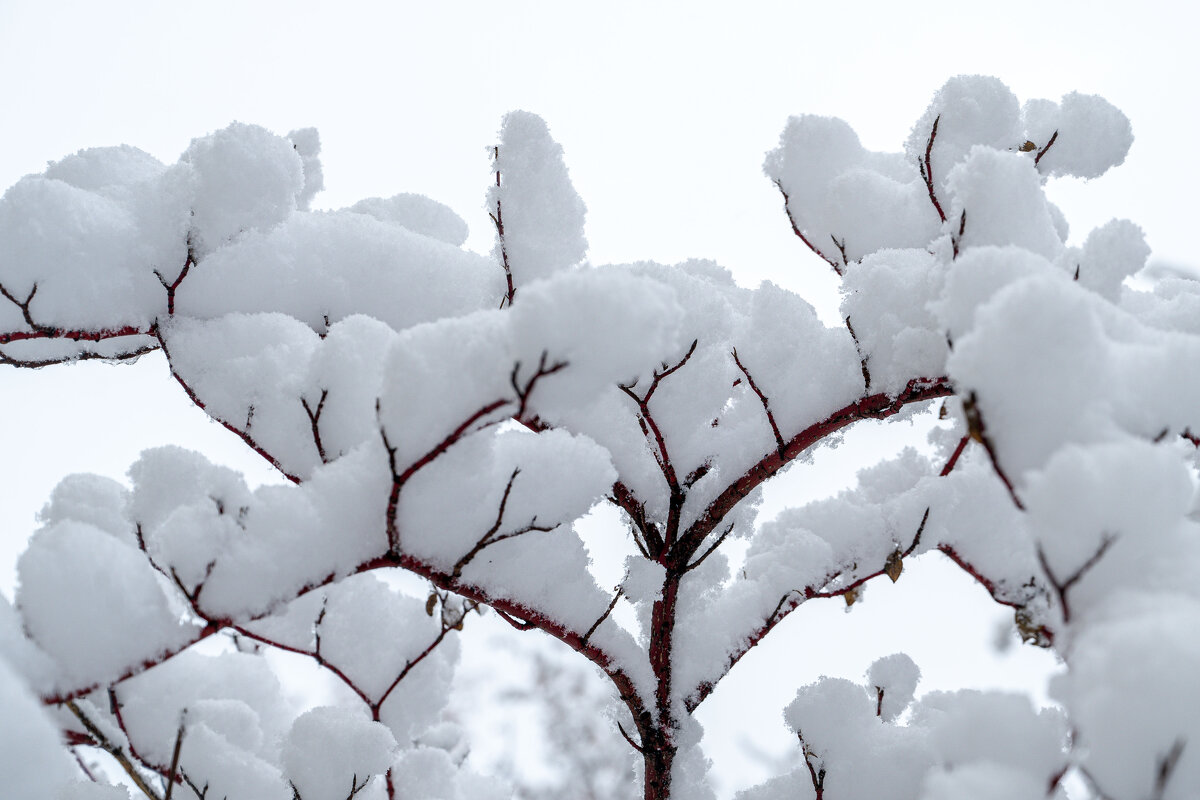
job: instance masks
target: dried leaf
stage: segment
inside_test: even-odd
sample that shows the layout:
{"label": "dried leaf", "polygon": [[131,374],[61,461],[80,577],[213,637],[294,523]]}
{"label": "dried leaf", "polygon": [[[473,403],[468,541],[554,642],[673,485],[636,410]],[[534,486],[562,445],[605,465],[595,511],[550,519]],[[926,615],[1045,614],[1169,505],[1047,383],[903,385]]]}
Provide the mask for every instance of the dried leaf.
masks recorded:
{"label": "dried leaf", "polygon": [[438,597],[436,593],[431,593],[428,597],[425,605],[425,609],[428,616],[432,617],[438,601]]}
{"label": "dried leaf", "polygon": [[897,549],[890,554],[884,566],[884,573],[890,578],[893,583],[897,582],[903,570],[903,558],[901,552]]}
{"label": "dried leaf", "polygon": [[1037,145],[1031,141],[1026,141],[1020,146],[1019,150],[1022,152],[1031,152],[1037,149]]}
{"label": "dried leaf", "polygon": [[844,593],[843,596],[847,607],[851,606],[859,599],[860,593],[860,588],[855,588]]}

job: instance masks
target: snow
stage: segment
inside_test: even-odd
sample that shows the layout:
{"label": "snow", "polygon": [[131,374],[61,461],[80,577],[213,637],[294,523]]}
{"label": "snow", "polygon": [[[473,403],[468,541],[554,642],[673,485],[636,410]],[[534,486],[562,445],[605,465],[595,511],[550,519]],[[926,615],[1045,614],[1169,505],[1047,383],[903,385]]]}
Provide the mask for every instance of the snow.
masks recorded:
{"label": "snow", "polygon": [[307,800],[342,800],[348,793],[348,786],[355,782],[361,783],[370,776],[387,772],[396,744],[389,731],[363,714],[341,707],[317,707],[296,718],[283,746],[283,761],[288,779],[298,794]]}
{"label": "snow", "polygon": [[504,227],[493,255],[498,262],[506,263],[511,270],[517,288],[571,267],[583,259],[588,246],[583,231],[585,207],[570,181],[560,146],[550,136],[548,126],[541,118],[529,112],[513,111],[504,116],[493,166],[500,179],[489,190],[487,208],[498,229]]}
{"label": "snow", "polygon": [[188,644],[197,635],[194,627],[180,622],[159,582],[157,574],[134,547],[87,523],[66,519],[38,530],[19,562],[16,604],[30,638],[61,667],[59,688],[63,692],[118,680],[129,669]]}
{"label": "snow", "polygon": [[[302,157],[297,146],[259,126],[235,122],[228,127],[192,141],[181,158],[181,163],[190,167],[189,182],[193,190],[191,230],[194,236],[194,244],[201,253],[213,251],[246,231],[267,230],[285,220],[297,207],[297,201],[306,188]],[[306,152],[311,153],[310,142],[304,142]]]}
{"label": "snow", "polygon": [[[128,146],[80,151],[17,183],[0,200],[0,323],[28,357],[120,356],[130,343],[78,343],[124,325],[167,352],[173,374],[199,405],[293,480],[251,491],[239,474],[179,448],[150,449],[130,468],[130,487],[94,476],[71,476],[54,491],[19,566],[15,605],[0,604],[0,669],[14,671],[0,705],[29,719],[29,762],[45,766],[64,797],[113,794],[67,786],[60,744],[36,701],[74,696],[150,767],[165,765],[183,729],[182,770],[214,796],[338,798],[385,771],[405,797],[494,797],[504,789],[463,769],[460,743],[443,718],[465,603],[393,580],[384,569],[405,565],[441,588],[480,598],[567,641],[616,678],[630,709],[675,745],[674,794],[710,798],[701,729],[689,710],[791,609],[808,599],[844,597],[847,609],[881,573],[895,581],[909,556],[940,549],[1015,613],[1022,634],[1056,650],[1068,669],[1054,689],[1064,709],[1037,711],[1025,696],[967,691],[915,694],[921,671],[903,652],[874,661],[862,683],[828,676],[801,688],[784,715],[801,745],[796,770],[744,796],[773,800],[825,781],[831,797],[1015,797],[1047,792],[1074,765],[1111,798],[1186,797],[1200,781],[1200,758],[1181,744],[1197,738],[1191,677],[1200,667],[1194,434],[1200,430],[1196,281],[1147,271],[1147,238],[1134,223],[1115,219],[1068,248],[1066,217],[1044,194],[1049,177],[1095,178],[1126,158],[1130,123],[1103,99],[1078,94],[1024,104],[996,78],[958,76],[940,90],[899,153],[869,152],[845,121],[792,116],[763,168],[784,196],[792,227],[841,277],[843,324],[828,325],[805,299],[771,282],[746,290],[715,262],[588,264],[583,206],[545,121],[524,111],[504,117],[486,204],[499,237],[491,258],[465,250],[466,222],[440,203],[412,193],[365,200],[338,212],[308,210],[324,182],[315,129],[282,136],[241,122],[194,141],[173,166]],[[834,433],[917,383],[950,393],[933,460],[912,449],[861,472],[855,487],[757,520],[760,484],[785,462],[810,458],[785,447],[802,431]],[[298,716],[267,656],[239,650],[255,637],[307,655],[340,680],[344,706],[321,706]],[[579,521],[606,501],[623,508],[619,587],[600,581]],[[650,625],[654,607],[678,581],[675,627]],[[224,627],[239,631],[238,653],[194,643]],[[728,537],[748,539],[743,551],[708,551]],[[111,687],[107,707],[85,693]],[[670,666],[671,690],[655,684]]]}

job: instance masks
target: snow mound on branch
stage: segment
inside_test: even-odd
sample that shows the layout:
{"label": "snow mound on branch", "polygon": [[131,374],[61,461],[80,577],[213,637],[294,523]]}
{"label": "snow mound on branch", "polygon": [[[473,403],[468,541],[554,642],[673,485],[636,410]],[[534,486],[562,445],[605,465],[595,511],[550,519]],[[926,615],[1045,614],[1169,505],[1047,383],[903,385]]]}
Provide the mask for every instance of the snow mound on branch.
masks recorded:
{"label": "snow mound on branch", "polygon": [[360,711],[338,707],[318,707],[307,712],[296,719],[284,742],[282,760],[287,778],[299,796],[308,800],[343,800],[349,792],[347,786],[364,784],[371,776],[384,773],[390,766],[396,746],[395,741],[387,728],[372,720]]}
{"label": "snow mound on branch", "polygon": [[331,324],[354,314],[366,314],[399,329],[484,308],[495,308],[503,294],[503,273],[490,260],[426,235],[363,213],[339,211],[295,214],[270,229],[252,230],[204,258],[202,267],[184,281],[178,295],[178,310],[192,316],[211,318],[234,312],[281,312],[294,317],[321,333]]}
{"label": "snow mound on branch", "polygon": [[63,747],[60,729],[22,679],[9,665],[4,658],[0,656],[0,717],[6,721],[0,728],[0,775],[4,776],[5,791],[14,797],[54,797],[47,794],[55,788],[65,786],[74,773],[69,757]]}
{"label": "snow mound on branch", "polygon": [[456,213],[447,206],[421,195],[409,193],[404,193],[388,198],[366,198],[349,207],[349,211],[365,214],[384,222],[394,223],[414,232],[439,240],[456,247],[462,246],[468,237],[468,224]]}
{"label": "snow mound on branch", "polygon": [[1054,142],[1042,157],[1039,166],[1043,174],[1055,176],[1068,175],[1087,179],[1099,177],[1109,169],[1122,164],[1133,142],[1132,130],[1128,117],[1101,97],[1073,92],[1063,96],[1060,103],[1047,100],[1029,100],[1022,109],[1027,138],[1043,149],[1053,138]]}
{"label": "snow mound on branch", "polygon": [[938,218],[928,206],[925,190],[912,163],[897,155],[867,152],[852,129],[842,120],[806,115],[789,119],[777,149],[768,154],[763,170],[787,197],[787,209],[794,227],[806,236],[808,243],[839,269],[880,248],[922,247],[937,235]]}
{"label": "snow mound on branch", "polygon": [[37,531],[19,560],[16,603],[29,637],[59,665],[62,692],[113,682],[129,670],[188,644],[198,635],[195,626],[182,623],[159,584],[158,575],[137,549],[86,523],[66,519]]}
{"label": "snow mound on branch", "polygon": [[546,122],[530,112],[514,111],[504,116],[493,169],[500,176],[497,184],[489,189],[487,208],[503,233],[494,253],[495,260],[508,264],[518,290],[533,281],[573,266],[584,258],[588,246],[583,231],[585,206],[572,185],[562,157],[562,148],[551,137]]}
{"label": "snow mound on branch", "polygon": [[247,230],[266,230],[281,222],[298,208],[298,199],[306,187],[302,157],[293,143],[258,126],[235,122],[224,129],[194,140],[181,157],[181,162],[190,166],[193,191],[192,212],[193,243],[200,253],[213,251]]}
{"label": "snow mound on branch", "polygon": [[318,130],[310,127],[291,131],[287,137],[300,157],[304,179],[303,188],[296,200],[299,210],[308,210],[312,198],[324,188],[324,178],[322,165],[319,157],[321,146]]}

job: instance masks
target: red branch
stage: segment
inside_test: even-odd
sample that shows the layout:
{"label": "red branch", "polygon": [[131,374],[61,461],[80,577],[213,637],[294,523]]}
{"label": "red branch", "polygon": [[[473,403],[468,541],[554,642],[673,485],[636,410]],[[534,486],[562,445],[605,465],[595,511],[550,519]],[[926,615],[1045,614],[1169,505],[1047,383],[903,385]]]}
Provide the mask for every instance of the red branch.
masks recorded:
{"label": "red branch", "polygon": [[1056,128],[1046,145],[1041,148],[1037,153],[1034,160],[1035,162],[1035,167],[1040,164],[1040,162],[1044,156],[1051,148],[1057,140],[1059,132]]}
{"label": "red branch", "polygon": [[[293,483],[297,484],[301,483],[301,478],[287,471],[280,462],[261,446],[257,442],[248,432],[225,420],[207,411],[206,405],[182,376],[175,368],[165,341],[162,336],[161,331],[156,331],[156,335],[169,364],[172,376],[179,384],[193,403],[228,430],[238,436],[249,447],[275,468],[286,478]],[[252,406],[247,419],[248,424],[253,412]]]}
{"label": "red branch", "polygon": [[157,269],[153,272],[166,291],[167,297],[167,316],[173,316],[175,312],[175,295],[178,288],[186,277],[191,268],[197,264],[192,234],[189,230],[186,241],[186,258],[183,266],[175,279],[169,283]]}
{"label": "red branch", "polygon": [[[805,602],[812,599],[827,599],[837,597],[847,597],[851,603],[858,589],[869,581],[886,574],[894,581],[898,579],[902,559],[912,554],[918,546],[931,510],[927,508],[908,547],[902,551],[897,547],[880,568],[834,589],[824,590],[817,588],[827,586],[843,575],[840,571],[825,576],[817,585],[788,591],[780,599],[776,606],[759,627],[748,635],[744,643],[728,656],[725,674],[789,614]],[[686,695],[685,706],[689,712],[693,711],[715,690],[715,683],[706,681],[695,687]],[[890,570],[895,570],[895,578]]]}
{"label": "red branch", "polygon": [[968,435],[983,446],[993,467],[993,470],[1003,484],[1016,508],[1022,511],[1026,510],[1016,491],[1014,485],[1000,463],[994,444],[987,434],[985,425],[976,394],[972,391],[963,401],[963,407],[968,429]]}
{"label": "red branch", "polygon": [[960,440],[948,461],[939,474],[942,477],[949,475],[954,468],[970,439],[970,435],[965,435]]}
{"label": "red branch", "polygon": [[856,422],[867,419],[884,419],[898,413],[908,405],[953,395],[953,389],[947,377],[929,379],[919,378],[911,380],[903,391],[894,397],[883,393],[863,397],[794,435],[787,443],[782,453],[774,452],[766,455],[717,496],[689,528],[680,541],[680,551],[690,557],[707,537],[733,509],[738,503],[806,450],[830,435]]}
{"label": "red branch", "polygon": [[947,217],[936,195],[931,160],[933,146],[935,141],[940,121],[940,113],[935,119],[927,143],[923,160],[919,160],[920,171],[927,187],[929,197],[942,223],[946,222]]}
{"label": "red branch", "polygon": [[[769,400],[757,385],[747,369],[740,360],[736,348],[733,348],[732,355],[735,363],[746,378],[751,389],[757,396],[763,408],[776,441],[779,452],[782,456],[785,446],[784,440],[769,405]],[[864,361],[864,373],[865,371],[865,359]]]}
{"label": "red branch", "polygon": [[797,224],[790,208],[790,199],[788,193],[784,190],[781,182],[776,179],[775,184],[783,197],[786,211],[794,235],[802,241],[809,249],[828,263],[840,278],[843,274],[843,267],[834,259],[826,255],[811,242]]}
{"label": "red branch", "polygon": [[[501,300],[499,308],[503,309],[507,304],[510,308],[514,300],[516,289],[514,283],[506,247],[505,233],[500,200],[497,196],[495,215],[489,212],[489,216],[493,222],[496,229],[498,244],[500,249],[502,264],[506,279],[507,289],[505,296]],[[501,172],[496,168],[495,173],[495,185],[500,188],[501,182]],[[493,160],[498,162],[499,154],[499,149],[496,145],[493,149]]]}
{"label": "red branch", "polygon": [[632,384],[622,384],[618,387],[637,404],[639,411],[638,420],[644,435],[654,448],[653,453],[666,482],[670,493],[669,513],[663,538],[664,548],[659,556],[670,550],[677,537],[683,500],[685,495],[667,449],[665,438],[650,411],[649,402],[662,381],[680,369],[690,360],[698,345],[698,339],[694,339],[684,356],[672,367],[663,362],[661,369],[654,372],[650,386],[641,397],[632,390],[637,381]]}

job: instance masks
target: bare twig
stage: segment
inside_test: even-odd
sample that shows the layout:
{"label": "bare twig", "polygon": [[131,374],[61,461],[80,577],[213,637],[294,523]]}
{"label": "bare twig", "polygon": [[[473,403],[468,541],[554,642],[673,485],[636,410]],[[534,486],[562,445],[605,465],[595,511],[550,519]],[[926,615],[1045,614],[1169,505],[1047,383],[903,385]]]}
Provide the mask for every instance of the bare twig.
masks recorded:
{"label": "bare twig", "polygon": [[117,762],[138,788],[149,798],[153,800],[164,800],[146,780],[139,769],[125,752],[123,748],[110,740],[107,736],[86,714],[74,700],[67,700],[63,704],[80,722],[95,741],[97,746],[109,753]]}
{"label": "bare twig", "polygon": [[1060,132],[1056,129],[1048,141],[1037,153],[1034,161],[1036,167],[1045,155],[1055,143]]}
{"label": "bare twig", "polygon": [[[756,383],[748,370],[741,361],[735,347],[732,354],[735,363],[746,378],[749,386],[758,398],[763,408],[776,441],[778,450],[782,456],[785,446],[785,442],[769,405],[769,400]],[[866,368],[864,359],[864,373]]]}
{"label": "bare twig", "polygon": [[610,615],[616,604],[623,595],[624,588],[619,586],[616,589],[615,595],[603,614],[594,622],[584,635],[581,640],[585,644],[589,641],[592,635],[598,628]]}
{"label": "bare twig", "polygon": [[954,468],[961,455],[971,438],[969,434],[962,437],[946,464],[939,473],[941,477],[947,476]]}
{"label": "bare twig", "polygon": [[935,119],[930,134],[928,138],[923,160],[919,160],[920,172],[925,182],[930,200],[939,216],[940,220],[944,223],[947,219],[942,206],[936,195],[931,160],[933,146],[936,138],[940,120],[940,113]]}
{"label": "bare twig", "polygon": [[734,529],[736,523],[730,523],[728,527],[723,531],[706,551],[694,561],[684,568],[684,573],[688,572],[700,566],[712,553],[716,551]]}
{"label": "bare twig", "polygon": [[500,501],[495,521],[473,547],[456,562],[450,574],[453,579],[461,577],[462,571],[482,550],[499,542],[519,536],[534,531],[546,532],[553,530],[553,526],[540,526],[536,524],[536,517],[523,527],[502,534],[498,533],[502,525],[505,512],[515,480],[520,473],[520,468],[514,468],[508,480]]}
{"label": "bare twig", "polygon": [[843,276],[843,266],[824,253],[811,242],[797,224],[790,207],[790,198],[779,180],[775,180],[775,185],[779,190],[784,200],[785,211],[788,217],[794,235],[798,238],[814,253],[828,263],[839,277]]}
{"label": "bare twig", "polygon": [[181,715],[180,722],[169,768],[166,778],[166,786],[164,800],[171,800],[174,787],[177,781],[177,777],[183,741],[185,733],[186,708]]}
{"label": "bare twig", "polygon": [[1068,593],[1089,571],[1095,567],[1118,537],[1105,533],[1098,548],[1071,576],[1064,580],[1059,579],[1050,566],[1041,544],[1037,545],[1037,552],[1039,563],[1049,582],[1058,596],[1062,609],[1064,622],[1069,622],[1071,617],[1070,605],[1068,601]]}
{"label": "bare twig", "polygon": [[311,408],[307,398],[301,397],[301,403],[309,419],[313,440],[322,464],[328,464],[329,462],[321,437],[319,422],[328,394],[328,389],[322,389],[315,409]]}
{"label": "bare twig", "polygon": [[963,406],[968,428],[968,435],[983,446],[991,462],[994,471],[1001,481],[1008,492],[1012,501],[1018,510],[1025,511],[1025,506],[1017,494],[1012,482],[1000,464],[994,445],[986,433],[986,429],[975,392],[971,392],[968,397],[963,399]]}
{"label": "bare twig", "polygon": [[868,356],[863,349],[851,322],[851,318],[849,315],[845,317],[845,322],[847,329],[851,336],[860,359],[860,364],[864,382],[864,392],[870,391],[871,385],[871,377],[868,365]]}

